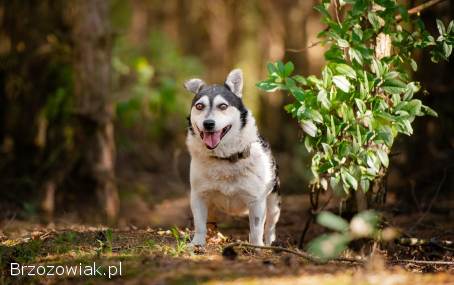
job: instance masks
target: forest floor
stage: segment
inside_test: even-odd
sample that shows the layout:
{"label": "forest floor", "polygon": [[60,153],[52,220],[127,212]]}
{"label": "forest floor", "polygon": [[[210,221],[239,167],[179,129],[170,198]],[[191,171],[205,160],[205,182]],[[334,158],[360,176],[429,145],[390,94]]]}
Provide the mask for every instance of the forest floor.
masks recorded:
{"label": "forest floor", "polygon": [[[451,248],[438,248],[432,244],[425,246],[404,246],[393,244],[378,252],[363,266],[340,263],[314,264],[290,254],[265,250],[256,252],[236,249],[237,256],[222,257],[222,248],[231,241],[245,240],[247,235],[247,220],[240,219],[217,225],[217,229],[211,229],[205,252],[195,254],[187,248],[190,231],[183,227],[149,228],[138,228],[132,225],[113,228],[59,222],[48,224],[43,224],[12,220],[3,223],[0,233],[0,259],[1,269],[0,284],[92,284],[96,283],[139,284],[334,284],[454,284],[454,266],[446,265],[420,264],[409,262],[399,262],[399,259],[436,260],[454,261],[454,254]],[[451,219],[447,219],[445,214],[423,213],[425,219],[419,220],[422,214],[397,214],[392,218],[393,224],[401,229],[412,229],[414,234],[421,238],[453,239],[454,231]],[[278,239],[286,247],[295,248],[295,239],[300,231],[304,215],[300,210],[302,204],[308,203],[303,196],[286,196],[283,203],[284,207],[278,230]],[[91,266],[94,262],[102,274],[98,276],[11,276],[10,263],[34,265]],[[321,229],[314,226],[308,239],[319,233]],[[361,254],[350,251],[346,255],[353,257]],[[109,270],[117,272],[115,276],[108,277]],[[119,265],[121,261],[121,276],[119,276]]]}

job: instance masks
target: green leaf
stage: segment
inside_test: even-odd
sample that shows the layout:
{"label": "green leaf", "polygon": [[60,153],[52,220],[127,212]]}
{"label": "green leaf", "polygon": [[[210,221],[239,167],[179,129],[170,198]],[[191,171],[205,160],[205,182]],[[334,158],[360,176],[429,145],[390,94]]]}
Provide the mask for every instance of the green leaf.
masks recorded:
{"label": "green leaf", "polygon": [[276,67],[275,64],[271,63],[268,63],[267,66],[268,71],[270,75],[278,75],[279,73],[279,72]]}
{"label": "green leaf", "polygon": [[365,193],[367,193],[369,189],[370,185],[370,181],[367,179],[362,179],[360,180],[360,184],[361,190]]}
{"label": "green leaf", "polygon": [[437,28],[439,32],[440,35],[442,35],[446,34],[446,30],[444,25],[442,21],[438,19],[436,19]]}
{"label": "green leaf", "polygon": [[319,111],[312,109],[308,111],[308,115],[309,119],[313,120],[314,121],[319,123],[323,123],[323,118]]}
{"label": "green leaf", "polygon": [[344,234],[334,234],[326,235],[327,234],[320,236],[310,242],[307,249],[309,253],[320,258],[322,261],[339,256],[346,248],[351,239],[348,235]]}
{"label": "green leaf", "polygon": [[349,228],[349,224],[347,221],[340,217],[330,212],[326,211],[323,211],[318,214],[316,219],[317,223],[329,229],[340,232],[344,232],[348,230]]}
{"label": "green leaf", "polygon": [[377,59],[375,57],[372,59],[372,63],[371,68],[372,72],[378,76],[378,77],[382,77],[384,68],[383,67],[382,63]]}
{"label": "green leaf", "polygon": [[416,61],[414,59],[410,59],[410,64],[412,68],[412,70],[416,72],[418,68]]}
{"label": "green leaf", "polygon": [[323,86],[324,88],[329,89],[331,87],[332,79],[332,74],[331,70],[327,67],[325,67],[322,72]]}
{"label": "green leaf", "polygon": [[350,45],[348,41],[344,39],[340,38],[338,38],[337,41],[338,46],[342,48],[348,48]]}
{"label": "green leaf", "polygon": [[386,80],[396,79],[396,78],[400,77],[400,76],[399,72],[395,71],[391,71],[387,73],[386,73],[383,78]]}
{"label": "green leaf", "polygon": [[402,130],[405,134],[410,135],[413,133],[413,129],[411,125],[411,122],[407,119],[405,119],[401,121],[399,125],[403,126],[402,127]]}
{"label": "green leaf", "polygon": [[312,121],[308,120],[302,120],[301,122],[301,126],[304,132],[308,134],[309,136],[314,137],[316,136],[318,130],[316,126]]}
{"label": "green leaf", "polygon": [[354,99],[359,112],[362,114],[364,114],[367,109],[367,108],[363,100],[356,98]]}
{"label": "green leaf", "polygon": [[447,29],[447,33],[450,34],[452,32],[454,32],[454,20],[451,20],[449,24]]}
{"label": "green leaf", "polygon": [[307,81],[303,76],[299,75],[295,75],[294,77],[293,75],[293,79],[297,82],[303,85],[307,85]]}
{"label": "green leaf", "polygon": [[354,79],[356,79],[356,73],[354,69],[348,65],[346,64],[336,64],[334,67],[335,70],[338,74],[347,76],[348,77]]}
{"label": "green leaf", "polygon": [[313,150],[313,148],[311,138],[310,136],[306,136],[304,139],[304,144],[308,152],[312,152]]}
{"label": "green leaf", "polygon": [[360,130],[360,128],[359,124],[356,124],[357,140],[358,145],[362,146],[363,144],[362,138]]}
{"label": "green leaf", "polygon": [[379,169],[377,163],[378,162],[376,157],[370,150],[367,154],[366,162],[370,169],[371,169],[376,173],[378,173]]}
{"label": "green leaf", "polygon": [[353,48],[350,48],[348,51],[351,62],[352,61],[354,60],[362,66],[363,64],[363,58],[360,52],[357,50]]}
{"label": "green leaf", "polygon": [[277,84],[273,82],[268,81],[270,80],[264,80],[266,81],[261,81],[256,84],[256,85],[258,88],[268,92],[272,92],[276,91],[280,89],[280,86]]}
{"label": "green leaf", "polygon": [[377,152],[377,154],[383,166],[387,168],[389,165],[389,160],[388,155],[384,150],[380,149],[378,149]]}
{"label": "green leaf", "polygon": [[327,93],[325,89],[320,89],[317,96],[317,101],[321,103],[322,107],[329,110],[331,106],[331,104],[327,97]]}
{"label": "green leaf", "polygon": [[326,144],[327,143],[322,143],[322,147],[324,151],[325,155],[328,155],[326,156],[331,157],[333,155],[333,151],[330,145]]}
{"label": "green leaf", "polygon": [[305,95],[302,89],[296,88],[292,88],[291,87],[290,92],[295,98],[296,99],[301,102],[305,100]]}
{"label": "green leaf", "polygon": [[394,86],[382,86],[382,88],[386,93],[391,94],[401,94],[405,92],[406,90],[406,88]]}
{"label": "green leaf", "polygon": [[339,61],[343,60],[343,52],[337,45],[333,45],[325,52],[324,56],[327,61]]}
{"label": "green leaf", "polygon": [[350,230],[353,236],[357,238],[372,237],[378,229],[379,217],[374,211],[364,211],[354,216],[350,223]]}
{"label": "green leaf", "polygon": [[384,20],[374,12],[369,12],[368,15],[368,19],[371,24],[376,31],[382,27],[384,22]]}
{"label": "green leaf", "polygon": [[404,103],[400,109],[406,111],[413,116],[420,115],[421,115],[422,102],[418,99],[414,99],[412,100]]}
{"label": "green leaf", "polygon": [[435,110],[434,110],[427,106],[423,105],[422,108],[424,113],[431,116],[436,117],[438,117],[438,115]]}
{"label": "green leaf", "polygon": [[345,76],[339,75],[333,76],[333,79],[332,79],[334,83],[338,88],[347,93],[350,89],[350,83]]}
{"label": "green leaf", "polygon": [[294,69],[294,66],[292,62],[290,61],[286,63],[284,67],[284,77],[286,77],[290,76]]}
{"label": "green leaf", "polygon": [[358,183],[356,179],[344,168],[342,168],[341,171],[341,175],[343,182],[350,186],[351,187],[355,190],[357,190],[358,186]]}
{"label": "green leaf", "polygon": [[452,45],[449,45],[445,42],[443,42],[443,50],[444,54],[443,54],[446,59],[451,55],[453,49]]}

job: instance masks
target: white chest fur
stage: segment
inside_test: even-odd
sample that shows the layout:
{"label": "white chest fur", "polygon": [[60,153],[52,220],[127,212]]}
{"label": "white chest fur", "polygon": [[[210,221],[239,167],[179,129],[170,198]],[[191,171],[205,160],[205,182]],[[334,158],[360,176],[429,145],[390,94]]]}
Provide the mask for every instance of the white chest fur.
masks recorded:
{"label": "white chest fur", "polygon": [[273,176],[270,157],[263,150],[259,142],[254,142],[251,146],[250,156],[233,163],[228,161],[207,157],[193,156],[191,162],[191,176],[190,178],[192,191],[196,191],[206,198],[207,202],[228,213],[233,214],[238,214],[250,203],[261,199],[265,199],[267,195],[271,190]]}

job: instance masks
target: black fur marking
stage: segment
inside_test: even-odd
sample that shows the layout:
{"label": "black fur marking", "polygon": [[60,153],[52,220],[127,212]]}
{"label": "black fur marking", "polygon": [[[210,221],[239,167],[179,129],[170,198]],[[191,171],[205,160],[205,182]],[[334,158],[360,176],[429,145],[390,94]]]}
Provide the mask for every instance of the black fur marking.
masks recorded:
{"label": "black fur marking", "polygon": [[241,128],[242,128],[246,125],[247,121],[247,118],[248,112],[246,108],[245,110],[241,112],[240,116],[241,124]]}
{"label": "black fur marking", "polygon": [[270,150],[271,148],[269,143],[265,139],[262,135],[259,134],[259,141],[261,145],[264,149],[266,152],[270,152]]}
{"label": "black fur marking", "polygon": [[200,91],[195,95],[192,101],[192,107],[202,96],[207,96],[209,100],[210,106],[212,106],[214,98],[218,95],[222,96],[224,100],[226,100],[230,106],[232,106],[238,109],[240,113],[241,123],[241,129],[245,126],[247,122],[248,111],[244,105],[241,98],[236,95],[225,85],[207,85],[202,87]]}
{"label": "black fur marking", "polygon": [[259,217],[255,217],[254,220],[254,225],[257,226],[259,225],[260,219]]}
{"label": "black fur marking", "polygon": [[191,135],[195,135],[195,133],[191,123],[190,116],[187,116],[188,127],[188,131],[189,131]]}
{"label": "black fur marking", "polygon": [[[277,193],[277,195],[280,195],[280,180],[278,174],[278,168],[276,163],[275,162],[273,163],[275,166],[275,175],[273,183],[274,184],[273,188],[272,193]],[[274,159],[273,160],[274,162]]]}
{"label": "black fur marking", "polygon": [[275,159],[274,158],[271,153],[271,148],[269,143],[265,140],[263,136],[259,135],[259,141],[264,151],[270,155],[272,160],[272,167],[274,174],[273,185],[273,189],[271,193],[277,193],[277,195],[280,195],[280,186],[279,171],[278,166]]}

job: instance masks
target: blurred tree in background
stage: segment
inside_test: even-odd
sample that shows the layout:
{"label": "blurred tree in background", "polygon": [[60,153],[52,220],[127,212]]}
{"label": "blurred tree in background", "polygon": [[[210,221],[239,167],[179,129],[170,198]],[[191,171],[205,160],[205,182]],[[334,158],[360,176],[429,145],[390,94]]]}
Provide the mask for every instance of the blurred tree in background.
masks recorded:
{"label": "blurred tree in background", "polygon": [[[305,48],[315,42],[317,33],[325,28],[313,6],[320,1],[261,0],[241,1],[225,0],[221,1],[183,0],[162,1],[150,0],[74,1],[33,1],[1,0],[0,7],[0,207],[3,218],[18,217],[31,218],[43,209],[50,217],[53,209],[59,214],[78,212],[80,217],[99,221],[100,206],[111,219],[119,210],[123,219],[143,224],[152,219],[150,208],[165,198],[186,196],[189,158],[184,147],[186,118],[191,98],[182,88],[182,82],[189,77],[201,76],[208,82],[221,82],[232,67],[242,67],[246,75],[245,100],[256,116],[262,133],[269,139],[280,165],[284,193],[305,193],[307,182],[311,179],[309,155],[298,141],[297,124],[288,117],[282,107],[292,101],[290,97],[261,94],[255,86],[256,82],[265,77],[266,62],[281,60],[294,62],[297,73],[305,76],[312,74],[320,75],[324,49],[320,46]],[[433,94],[422,98],[423,103],[438,111],[439,118],[425,118],[417,122],[413,136],[399,138],[394,147],[397,155],[392,157],[388,182],[389,190],[404,192],[403,206],[411,207],[414,197],[423,202],[437,185],[444,172],[448,174],[441,191],[452,194],[453,184],[452,166],[454,141],[452,95],[454,88],[452,62],[430,65],[430,55],[422,53],[416,56],[420,68],[415,77]],[[435,34],[436,27],[431,25],[436,17],[448,22],[454,16],[454,5],[448,0],[421,16]],[[420,1],[402,1],[415,7]]]}

